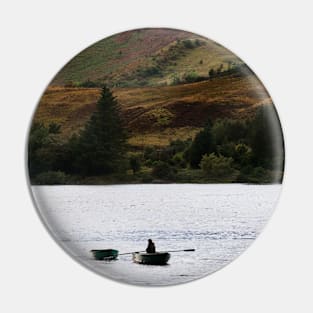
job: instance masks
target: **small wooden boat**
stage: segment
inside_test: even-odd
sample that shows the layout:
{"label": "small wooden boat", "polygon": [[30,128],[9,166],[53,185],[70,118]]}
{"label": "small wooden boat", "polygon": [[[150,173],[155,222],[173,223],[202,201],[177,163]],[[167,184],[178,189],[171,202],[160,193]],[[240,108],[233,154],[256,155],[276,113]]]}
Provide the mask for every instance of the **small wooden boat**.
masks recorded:
{"label": "small wooden boat", "polygon": [[135,263],[151,265],[166,265],[170,258],[170,253],[166,252],[147,253],[139,252],[136,252],[132,253],[133,260]]}
{"label": "small wooden boat", "polygon": [[97,260],[113,260],[117,258],[118,256],[119,251],[118,250],[110,249],[104,249],[100,250],[93,250],[89,251],[93,254],[93,257]]}

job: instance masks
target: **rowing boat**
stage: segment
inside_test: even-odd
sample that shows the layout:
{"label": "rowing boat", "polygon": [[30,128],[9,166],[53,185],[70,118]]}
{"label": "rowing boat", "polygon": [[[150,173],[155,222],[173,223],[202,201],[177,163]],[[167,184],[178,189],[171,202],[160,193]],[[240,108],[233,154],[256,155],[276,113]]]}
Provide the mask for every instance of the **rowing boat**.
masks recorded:
{"label": "rowing boat", "polygon": [[132,253],[133,260],[135,263],[151,265],[166,265],[170,258],[170,253],[166,252],[146,253],[139,252],[136,252]]}
{"label": "rowing boat", "polygon": [[119,251],[118,250],[110,249],[103,249],[99,250],[93,250],[89,251],[93,254],[93,257],[97,260],[113,260],[117,258],[118,256]]}

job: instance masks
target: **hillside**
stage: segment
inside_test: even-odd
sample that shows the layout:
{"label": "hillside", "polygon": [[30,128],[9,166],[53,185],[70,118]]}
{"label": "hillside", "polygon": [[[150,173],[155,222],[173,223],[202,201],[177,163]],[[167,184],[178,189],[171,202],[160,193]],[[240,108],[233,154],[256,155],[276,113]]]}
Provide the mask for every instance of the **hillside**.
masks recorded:
{"label": "hillside", "polygon": [[89,47],[80,53],[68,63],[64,67],[56,76],[51,83],[52,86],[77,85],[89,80],[98,84],[105,83],[111,87],[116,86],[123,87],[154,86],[158,85],[171,84],[174,77],[181,77],[191,72],[196,72],[198,75],[207,76],[210,69],[216,69],[222,66],[225,70],[229,65],[242,62],[229,51],[214,42],[200,36],[191,33],[179,31],[171,29],[139,29],[141,30],[128,31],[102,40]]}
{"label": "hillside", "polygon": [[100,41],[84,50],[70,61],[54,78],[41,98],[34,117],[29,137],[29,166],[32,183],[41,184],[104,184],[165,182],[188,183],[227,183],[231,182],[268,183],[281,181],[284,166],[283,143],[280,126],[272,101],[262,84],[248,66],[228,50],[213,41],[191,33],[170,29],[155,28],[137,30],[121,33]]}
{"label": "hillside", "polygon": [[[243,77],[221,77],[206,81],[189,84],[185,84],[174,86],[126,88],[115,88],[113,91],[121,106],[122,117],[130,134],[129,142],[134,146],[153,145],[160,146],[167,145],[169,141],[177,138],[186,139],[193,136],[206,122],[208,118],[213,119],[226,117],[243,118],[252,114],[257,106],[271,103],[271,99],[255,76]],[[81,88],[49,87],[42,97],[33,121],[47,123],[56,122],[62,126],[61,138],[66,139],[81,128],[93,112],[100,93],[100,88]]]}

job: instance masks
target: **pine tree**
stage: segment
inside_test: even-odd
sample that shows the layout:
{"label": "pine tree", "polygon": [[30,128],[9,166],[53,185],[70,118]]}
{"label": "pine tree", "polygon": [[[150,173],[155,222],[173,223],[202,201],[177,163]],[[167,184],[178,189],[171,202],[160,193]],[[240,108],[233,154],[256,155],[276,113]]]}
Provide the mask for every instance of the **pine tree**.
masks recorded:
{"label": "pine tree", "polygon": [[215,151],[215,146],[212,134],[211,128],[211,124],[212,123],[208,122],[204,129],[199,132],[195,137],[190,147],[187,151],[186,154],[186,158],[189,162],[191,167],[194,168],[199,168],[199,164],[204,154],[207,154]]}
{"label": "pine tree", "polygon": [[100,98],[97,103],[97,109],[92,115],[85,127],[81,132],[77,142],[77,146],[75,150],[77,151],[76,159],[74,167],[79,174],[87,175],[104,175],[114,173],[120,171],[125,160],[126,144],[126,132],[123,127],[120,115],[120,109],[117,100],[112,94],[109,88],[103,86]]}

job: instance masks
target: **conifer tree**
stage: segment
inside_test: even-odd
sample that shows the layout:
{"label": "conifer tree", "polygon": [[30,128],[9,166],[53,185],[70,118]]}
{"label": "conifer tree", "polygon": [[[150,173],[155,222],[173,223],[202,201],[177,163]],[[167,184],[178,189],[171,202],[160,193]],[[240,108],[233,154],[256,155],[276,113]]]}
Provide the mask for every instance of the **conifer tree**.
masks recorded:
{"label": "conifer tree", "polygon": [[79,174],[88,175],[105,175],[120,171],[125,160],[126,144],[126,132],[123,127],[120,115],[120,108],[116,99],[112,94],[109,88],[103,86],[100,98],[97,103],[97,108],[84,128],[81,132],[77,142],[77,149],[75,149],[77,153],[74,167]]}
{"label": "conifer tree", "polygon": [[203,130],[202,130],[197,134],[192,143],[190,147],[187,151],[186,154],[186,158],[189,162],[191,167],[194,168],[199,168],[199,164],[204,154],[207,154],[215,151],[215,146],[212,134],[211,128],[211,124],[212,123],[208,122]]}

